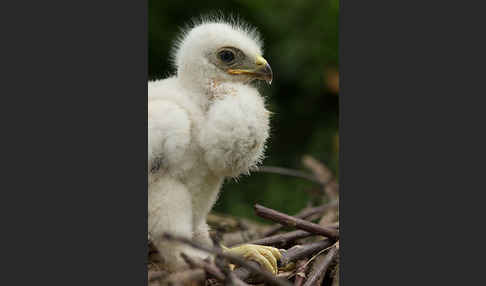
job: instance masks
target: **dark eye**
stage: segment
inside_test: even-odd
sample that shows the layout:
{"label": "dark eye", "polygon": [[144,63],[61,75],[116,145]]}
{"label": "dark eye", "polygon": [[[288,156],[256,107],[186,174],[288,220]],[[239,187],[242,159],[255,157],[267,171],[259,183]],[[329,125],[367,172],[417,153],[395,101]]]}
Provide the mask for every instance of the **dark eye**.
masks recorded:
{"label": "dark eye", "polygon": [[234,60],[235,56],[233,52],[228,50],[222,50],[224,51],[220,51],[218,55],[220,59],[224,62],[228,63]]}

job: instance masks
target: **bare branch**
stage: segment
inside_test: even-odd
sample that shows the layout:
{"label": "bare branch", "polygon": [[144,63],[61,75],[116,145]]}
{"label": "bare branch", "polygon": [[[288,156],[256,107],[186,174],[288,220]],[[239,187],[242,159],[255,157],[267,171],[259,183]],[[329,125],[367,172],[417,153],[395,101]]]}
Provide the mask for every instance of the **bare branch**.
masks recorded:
{"label": "bare branch", "polygon": [[[216,256],[215,262],[218,267],[219,267],[226,277],[225,282],[224,280],[224,285],[233,286],[248,286],[248,284],[244,282],[239,278],[237,277],[233,271],[231,271],[227,261],[220,256]],[[215,249],[221,250],[221,248],[217,247]]]}
{"label": "bare branch", "polygon": [[335,269],[334,271],[334,275],[333,279],[332,286],[339,286],[340,276],[340,272],[339,268],[340,268],[339,264],[337,264]]}
{"label": "bare branch", "polygon": [[324,164],[311,156],[307,155],[302,157],[302,162],[305,166],[311,170],[314,175],[323,186],[324,184],[324,190],[327,195],[333,200],[337,200],[339,195],[338,194],[339,186],[331,170]]}
{"label": "bare branch", "polygon": [[[338,205],[338,201],[334,201],[324,205],[320,206],[311,208],[305,208],[297,214],[294,217],[302,219],[306,219],[316,214],[320,214],[325,212],[330,209]],[[265,232],[262,236],[265,237],[272,235],[278,232],[279,230],[283,228],[283,226],[279,224],[278,224]]]}
{"label": "bare branch", "polygon": [[148,280],[151,281],[159,279],[169,274],[165,271],[149,271],[148,274]]}
{"label": "bare branch", "polygon": [[[238,267],[233,272],[235,276],[244,281],[252,283],[260,282],[261,281],[260,277],[259,277],[253,273],[248,269],[243,267]],[[247,262],[255,267],[260,268],[260,266],[257,262],[253,261],[249,261]]]}
{"label": "bare branch", "polygon": [[306,277],[305,273],[308,265],[305,260],[298,260],[296,264],[296,277],[294,282],[294,286],[302,286],[303,283]]}
{"label": "bare branch", "polygon": [[337,243],[336,246],[332,247],[326,255],[324,259],[317,265],[314,267],[309,275],[307,280],[304,286],[307,286],[316,285],[316,282],[322,279],[331,263],[336,257],[338,253],[338,251],[339,247]]}
{"label": "bare branch", "polygon": [[247,284],[247,283],[243,281],[233,273],[230,273],[229,276],[232,277],[232,282],[234,286],[249,286],[249,284]]}
{"label": "bare branch", "polygon": [[267,237],[260,239],[247,242],[251,244],[266,245],[278,247],[282,247],[289,243],[298,239],[300,239],[315,235],[315,234],[306,231],[300,230],[290,232]]}
{"label": "bare branch", "polygon": [[216,278],[219,280],[223,281],[225,280],[225,276],[221,270],[214,265],[207,262],[202,259],[194,257],[190,257],[183,253],[181,253],[181,256],[190,267],[195,268],[200,268],[204,269],[207,273]]}
{"label": "bare branch", "polygon": [[203,269],[191,269],[189,270],[182,271],[180,272],[176,272],[170,275],[163,281],[162,280],[162,285],[188,285],[189,283],[196,282],[204,281],[206,278],[205,273]]}
{"label": "bare branch", "polygon": [[307,244],[301,245],[297,245],[283,252],[280,262],[281,265],[285,265],[292,261],[299,260],[312,255],[334,244],[328,239],[324,239],[319,241]]}
{"label": "bare branch", "polygon": [[281,224],[297,228],[320,235],[334,239],[339,239],[339,231],[336,229],[327,227],[323,227],[317,224],[293,217],[288,215],[269,208],[267,208],[256,203],[254,207],[258,216],[277,222]]}
{"label": "bare branch", "polygon": [[324,185],[328,183],[334,176],[331,170],[326,166],[311,156],[309,155],[305,155],[302,159],[302,163],[313,172],[314,175],[319,182]]}
{"label": "bare branch", "polygon": [[311,181],[315,183],[322,184],[322,182],[317,178],[313,175],[303,171],[286,168],[273,166],[263,166],[256,170],[257,172],[261,172],[277,174],[295,177],[305,179]]}

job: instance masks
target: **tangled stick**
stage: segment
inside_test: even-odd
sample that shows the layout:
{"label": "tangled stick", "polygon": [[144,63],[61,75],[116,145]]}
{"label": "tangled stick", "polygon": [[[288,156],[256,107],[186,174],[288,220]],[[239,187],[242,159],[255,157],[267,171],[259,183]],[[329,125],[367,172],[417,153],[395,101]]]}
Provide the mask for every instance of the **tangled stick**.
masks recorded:
{"label": "tangled stick", "polygon": [[[303,219],[307,219],[313,215],[323,213],[334,207],[338,205],[338,201],[334,201],[332,202],[321,206],[310,208],[306,208],[294,216],[296,218]],[[283,228],[283,226],[279,224],[275,226],[266,231],[262,236],[265,237],[272,235],[276,233]]]}
{"label": "tangled stick", "polygon": [[248,243],[252,244],[265,245],[277,247],[277,246],[282,247],[291,242],[300,239],[309,237],[315,235],[315,234],[306,231],[300,230],[290,232],[276,235],[268,237],[266,237],[248,242]]}
{"label": "tangled stick", "polygon": [[207,273],[219,280],[224,281],[226,277],[225,276],[221,270],[214,265],[207,262],[202,259],[193,257],[190,257],[183,253],[181,253],[181,256],[190,267],[195,268],[200,268],[204,269]]}
{"label": "tangled stick", "polygon": [[226,259],[231,263],[239,265],[248,269],[255,274],[260,276],[264,281],[272,285],[283,286],[292,286],[288,281],[280,279],[266,271],[264,271],[240,257],[230,254],[224,252],[220,249],[200,245],[190,239],[184,237],[176,236],[166,233],[162,236],[168,240],[175,241],[186,244],[197,249],[207,252]]}
{"label": "tangled stick", "polygon": [[304,260],[298,260],[296,266],[296,275],[294,283],[294,286],[302,286],[303,283],[306,277],[305,272],[306,274],[307,262]]}
{"label": "tangled stick", "polygon": [[328,239],[324,239],[319,241],[307,244],[301,245],[297,245],[283,252],[280,262],[281,265],[284,266],[291,262],[310,256],[332,245],[332,242]]}
{"label": "tangled stick", "polygon": [[288,215],[269,208],[267,208],[258,204],[255,204],[254,208],[257,215],[264,218],[289,226],[297,228],[320,235],[334,239],[339,239],[339,232],[336,228],[324,227],[317,224],[293,217]]}
{"label": "tangled stick", "polygon": [[309,272],[309,277],[304,285],[305,286],[309,286],[316,285],[316,282],[322,279],[326,273],[327,269],[331,263],[336,257],[338,253],[339,247],[339,243],[336,243],[336,245],[332,247],[326,255],[324,259],[317,265],[314,266],[313,271],[312,270],[310,274]]}

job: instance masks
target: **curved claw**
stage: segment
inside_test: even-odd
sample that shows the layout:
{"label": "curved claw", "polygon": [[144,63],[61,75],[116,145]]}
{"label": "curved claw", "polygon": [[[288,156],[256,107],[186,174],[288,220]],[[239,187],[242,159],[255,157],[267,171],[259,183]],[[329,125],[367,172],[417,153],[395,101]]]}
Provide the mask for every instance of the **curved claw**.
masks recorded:
{"label": "curved claw", "polygon": [[273,247],[259,245],[249,244],[245,244],[243,245],[231,248],[225,248],[225,251],[235,255],[241,256],[249,260],[253,260],[272,273],[276,275],[278,271],[277,260],[281,259],[281,254],[279,250]]}

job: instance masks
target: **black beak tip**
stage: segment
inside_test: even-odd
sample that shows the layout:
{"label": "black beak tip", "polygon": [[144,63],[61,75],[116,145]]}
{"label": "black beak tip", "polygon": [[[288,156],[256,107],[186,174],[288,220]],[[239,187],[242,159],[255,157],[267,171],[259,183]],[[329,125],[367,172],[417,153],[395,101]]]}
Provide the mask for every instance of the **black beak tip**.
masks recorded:
{"label": "black beak tip", "polygon": [[265,69],[265,80],[270,86],[273,80],[273,72],[269,64],[266,64]]}

